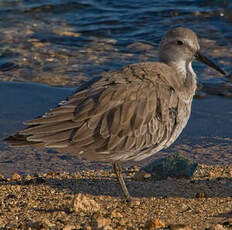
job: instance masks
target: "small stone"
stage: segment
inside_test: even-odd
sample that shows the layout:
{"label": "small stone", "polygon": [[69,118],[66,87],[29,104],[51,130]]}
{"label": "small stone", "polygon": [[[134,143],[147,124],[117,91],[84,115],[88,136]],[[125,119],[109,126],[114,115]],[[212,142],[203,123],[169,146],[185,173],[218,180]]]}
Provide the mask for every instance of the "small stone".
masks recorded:
{"label": "small stone", "polygon": [[66,225],[63,227],[63,230],[72,230],[77,228],[73,225],[68,225],[70,224]]}
{"label": "small stone", "polygon": [[146,172],[142,170],[142,171],[137,172],[134,177],[135,180],[140,181],[145,181],[143,180],[147,179],[151,177],[151,174]]}
{"label": "small stone", "polygon": [[50,221],[49,219],[45,218],[43,219],[43,223],[47,225],[48,228],[49,226],[49,230],[50,229],[55,227],[55,224],[51,222]]}
{"label": "small stone", "polygon": [[191,161],[179,154],[174,154],[176,155],[170,155],[169,157],[158,159],[152,162],[143,168],[144,170],[145,171],[151,173],[153,178],[157,179],[158,180],[162,180],[170,178],[191,178],[193,175],[196,168],[198,164]]}
{"label": "small stone", "polygon": [[47,173],[46,176],[50,176],[53,177],[57,175],[57,173],[53,171],[51,171]]}
{"label": "small stone", "polygon": [[113,210],[111,214],[111,217],[114,218],[122,218],[123,217],[121,213],[115,210]]}
{"label": "small stone", "polygon": [[212,226],[206,230],[227,230],[220,224],[216,224],[218,225]]}
{"label": "small stone", "polygon": [[24,176],[23,179],[29,181],[27,180],[31,180],[33,178],[28,174]]}
{"label": "small stone", "polygon": [[138,172],[139,171],[139,167],[136,165],[133,166],[129,168],[130,171],[134,171]]}
{"label": "small stone", "polygon": [[146,222],[148,223],[145,224],[145,228],[149,230],[153,230],[165,228],[165,223],[160,220],[156,218],[152,219]]}
{"label": "small stone", "polygon": [[195,196],[197,198],[206,198],[206,194],[202,192],[197,192]]}
{"label": "small stone", "polygon": [[12,191],[19,192],[21,191],[21,186],[19,185],[12,185],[11,187]]}
{"label": "small stone", "polygon": [[134,206],[138,206],[142,203],[138,200],[134,200],[130,202],[132,203],[132,205]]}
{"label": "small stone", "polygon": [[2,175],[0,173],[0,181],[6,181],[6,178]]}
{"label": "small stone", "polygon": [[105,230],[112,230],[112,227],[110,226],[106,226],[102,229]]}
{"label": "small stone", "polygon": [[25,229],[38,229],[43,230],[48,229],[48,225],[47,227],[43,222],[39,221],[35,221],[37,222],[28,222],[25,227]]}
{"label": "small stone", "polygon": [[97,202],[86,195],[80,193],[76,196],[75,196],[72,202],[72,207],[70,208],[77,212],[82,212],[87,213],[85,212],[91,213],[99,211],[100,207],[100,206]]}
{"label": "small stone", "polygon": [[96,219],[97,225],[97,227],[100,228],[104,228],[104,230],[107,226],[108,228],[111,223],[111,220],[109,218],[105,218],[101,216],[100,216]]}
{"label": "small stone", "polygon": [[121,226],[125,226],[127,222],[126,219],[121,219],[119,223]]}
{"label": "small stone", "polygon": [[17,181],[21,180],[21,176],[19,174],[15,173],[12,175],[12,180],[16,180]]}
{"label": "small stone", "polygon": [[87,230],[92,230],[92,227],[88,225],[87,226],[86,225],[84,229]]}
{"label": "small stone", "polygon": [[7,195],[9,196],[6,197],[7,201],[9,199],[16,199],[17,198],[15,194],[11,193]]}
{"label": "small stone", "polygon": [[192,230],[190,227],[184,224],[171,224],[173,225],[169,225],[169,230]]}

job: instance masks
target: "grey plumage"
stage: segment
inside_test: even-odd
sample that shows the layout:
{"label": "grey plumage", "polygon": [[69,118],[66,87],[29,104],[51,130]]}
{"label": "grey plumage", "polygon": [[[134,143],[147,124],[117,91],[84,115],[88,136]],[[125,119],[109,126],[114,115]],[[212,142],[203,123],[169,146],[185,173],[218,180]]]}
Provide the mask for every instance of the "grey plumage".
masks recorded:
{"label": "grey plumage", "polygon": [[[179,132],[183,127],[183,117],[187,120],[190,113],[189,105],[192,98],[188,101],[183,103],[182,96],[175,93],[183,88],[182,81],[171,82],[171,78],[177,78],[170,67],[164,64],[148,62],[131,65],[119,71],[114,71],[103,75],[102,79],[92,85],[86,90],[79,91],[57,108],[50,111],[41,117],[27,122],[28,128],[19,132],[28,141],[28,145],[35,143],[41,143],[46,147],[51,146],[59,148],[66,148],[65,152],[79,153],[83,151],[82,155],[87,158],[105,161],[113,161],[140,160],[152,154],[154,148],[167,147],[177,138]],[[194,96],[195,86],[190,84],[186,90]]]}
{"label": "grey plumage", "polygon": [[178,137],[187,123],[190,115],[192,101],[196,88],[196,76],[191,66],[191,62],[196,59],[200,60],[214,68],[219,72],[224,73],[221,69],[207,59],[202,59],[203,56],[199,53],[199,45],[196,35],[191,30],[179,27],[168,32],[162,40],[159,46],[159,50],[160,62],[149,62],[134,64],[117,71],[113,71],[105,73],[100,78],[85,86],[83,86],[63,102],[56,108],[52,109],[41,117],[24,123],[29,126],[25,129],[6,139],[11,145],[16,146],[34,145],[54,148],[67,153],[74,153],[79,154],[85,158],[90,160],[94,160],[116,162],[121,162],[130,160],[139,161],[161,150],[170,146]]}

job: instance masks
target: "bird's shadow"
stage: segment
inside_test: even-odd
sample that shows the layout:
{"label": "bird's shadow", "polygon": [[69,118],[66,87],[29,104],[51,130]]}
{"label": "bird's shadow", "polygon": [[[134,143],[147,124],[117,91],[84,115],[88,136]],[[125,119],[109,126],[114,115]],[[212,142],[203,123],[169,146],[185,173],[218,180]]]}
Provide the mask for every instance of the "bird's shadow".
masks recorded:
{"label": "bird's shadow", "polygon": [[[232,197],[232,178],[218,178],[214,179],[198,180],[185,179],[171,179],[156,181],[137,181],[133,179],[125,179],[126,184],[129,191],[132,197],[139,198],[147,198],[151,197],[162,198],[184,198],[188,199],[197,198],[215,198],[213,197],[221,198]],[[120,185],[116,177],[103,177],[89,178],[82,178],[78,179],[70,178],[64,178],[60,179],[56,178],[44,178],[40,177],[31,179],[26,181],[18,181],[0,182],[0,184],[7,184],[28,185],[32,184],[36,185],[43,184],[47,186],[51,187],[59,191],[65,191],[65,190],[74,194],[82,193],[97,196],[101,196],[105,195],[119,198],[123,195],[121,190]]]}

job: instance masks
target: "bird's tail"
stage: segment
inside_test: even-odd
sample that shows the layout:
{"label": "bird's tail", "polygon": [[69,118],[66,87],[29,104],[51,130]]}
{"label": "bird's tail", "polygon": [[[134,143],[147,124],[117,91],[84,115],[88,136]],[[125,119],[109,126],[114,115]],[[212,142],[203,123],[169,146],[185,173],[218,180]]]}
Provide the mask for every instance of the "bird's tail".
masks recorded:
{"label": "bird's tail", "polygon": [[8,143],[11,146],[19,147],[28,146],[43,146],[43,143],[41,142],[36,142],[28,141],[27,138],[29,136],[18,134],[20,133],[16,133],[4,139],[3,141]]}

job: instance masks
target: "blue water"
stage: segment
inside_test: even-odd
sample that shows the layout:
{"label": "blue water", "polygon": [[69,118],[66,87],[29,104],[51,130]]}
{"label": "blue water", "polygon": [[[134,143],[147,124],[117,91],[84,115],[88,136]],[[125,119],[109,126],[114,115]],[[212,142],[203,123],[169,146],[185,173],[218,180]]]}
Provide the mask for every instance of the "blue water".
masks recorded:
{"label": "blue water", "polygon": [[[80,75],[90,78],[106,70],[141,61],[142,54],[138,54],[133,50],[129,50],[127,46],[136,41],[142,41],[152,43],[156,49],[162,35],[169,29],[176,26],[184,26],[192,29],[202,38],[213,40],[218,46],[230,47],[232,39],[232,0],[198,0],[176,1],[172,0],[164,1],[137,1],[123,1],[113,0],[109,1],[95,0],[43,0],[39,1],[29,0],[25,1],[19,0],[0,0],[0,32],[1,36],[0,59],[0,79],[8,80],[33,81],[40,82],[39,74],[51,74],[69,77],[68,84],[74,84],[74,78]],[[217,60],[229,60],[221,65],[226,71],[231,72],[231,67],[226,64],[231,61],[231,57],[224,53],[213,57]],[[98,44],[106,41],[103,39],[114,39],[113,45],[108,48],[103,44],[99,49]],[[1,74],[1,64],[10,65],[10,69],[2,68],[5,72]],[[77,36],[62,34],[62,31],[72,31]],[[145,60],[156,60],[156,53],[152,54]],[[33,40],[39,41],[43,46],[34,46]],[[90,54],[95,54],[95,62],[90,58]],[[92,52],[86,52],[89,47]],[[124,54],[134,54],[128,57]],[[202,68],[197,65],[197,70]]]}

